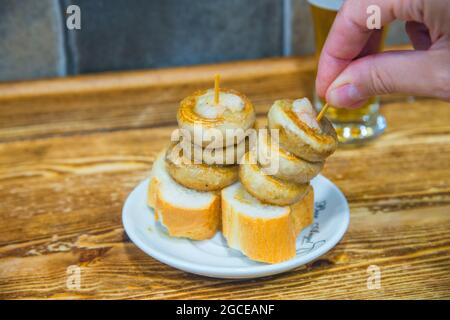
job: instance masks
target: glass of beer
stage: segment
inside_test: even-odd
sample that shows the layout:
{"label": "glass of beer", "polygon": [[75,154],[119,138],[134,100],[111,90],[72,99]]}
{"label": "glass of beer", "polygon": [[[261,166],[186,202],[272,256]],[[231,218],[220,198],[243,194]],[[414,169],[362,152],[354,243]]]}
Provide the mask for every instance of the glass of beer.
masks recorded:
{"label": "glass of beer", "polygon": [[[384,117],[379,114],[379,101],[378,97],[371,97],[365,105],[357,109],[349,109],[337,108],[330,106],[327,111],[327,116],[332,122],[335,127],[340,143],[345,144],[358,144],[374,138],[383,133],[386,127],[386,122]],[[345,0],[308,0],[313,18],[315,37],[316,57],[318,62],[321,51],[338,11]],[[324,101],[316,95],[314,97],[314,105],[318,111],[323,107]],[[378,49],[381,51],[383,46],[386,29],[384,27],[382,38]]]}

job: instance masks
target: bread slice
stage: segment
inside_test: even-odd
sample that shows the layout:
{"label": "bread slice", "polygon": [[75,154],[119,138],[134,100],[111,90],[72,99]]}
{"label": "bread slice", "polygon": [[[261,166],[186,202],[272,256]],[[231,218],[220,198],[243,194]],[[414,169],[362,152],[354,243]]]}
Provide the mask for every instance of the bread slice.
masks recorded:
{"label": "bread slice", "polygon": [[296,239],[302,229],[312,223],[314,207],[314,192],[310,185],[306,194],[299,202],[289,206],[277,206],[264,204],[247,192],[242,185],[238,182],[222,190],[222,232],[231,248],[239,250],[252,260],[268,263],[276,263],[291,259],[296,256]]}
{"label": "bread slice", "polygon": [[195,240],[202,240],[210,238],[216,233],[220,226],[221,212],[221,207],[220,194],[217,192],[203,192],[197,191],[181,186],[171,178],[166,169],[164,160],[165,156],[165,150],[159,154],[154,162],[148,190],[148,205],[154,209],[155,213],[155,219],[161,223],[167,230],[170,236],[177,237],[184,237]]}

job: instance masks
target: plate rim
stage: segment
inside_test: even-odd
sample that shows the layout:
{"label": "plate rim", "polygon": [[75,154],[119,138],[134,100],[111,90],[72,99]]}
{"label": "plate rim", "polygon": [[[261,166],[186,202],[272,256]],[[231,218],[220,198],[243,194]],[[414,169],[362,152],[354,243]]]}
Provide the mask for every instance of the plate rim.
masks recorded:
{"label": "plate rim", "polygon": [[[133,231],[134,230],[131,214],[127,214],[130,210],[130,198],[138,189],[148,187],[149,177],[140,182],[128,195],[123,206],[122,213],[122,221],[126,234],[137,247],[148,255],[165,264],[183,271],[213,278],[242,279],[247,279],[267,276],[285,272],[293,269],[315,260],[329,251],[339,243],[348,229],[350,221],[350,212],[348,202],[341,190],[331,181],[322,175],[318,175],[315,179],[327,184],[336,192],[338,197],[343,200],[344,208],[341,213],[343,217],[341,226],[325,244],[312,252],[302,256],[293,258],[284,262],[272,264],[263,264],[254,266],[230,268],[231,267],[219,267],[196,264],[156,250],[142,241]],[[153,210],[151,207],[147,209]]]}

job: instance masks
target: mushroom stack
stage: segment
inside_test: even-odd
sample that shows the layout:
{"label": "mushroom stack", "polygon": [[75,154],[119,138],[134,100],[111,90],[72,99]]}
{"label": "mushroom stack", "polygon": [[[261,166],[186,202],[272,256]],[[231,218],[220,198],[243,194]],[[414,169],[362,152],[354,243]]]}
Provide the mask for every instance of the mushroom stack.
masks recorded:
{"label": "mushroom stack", "polygon": [[181,101],[177,117],[179,128],[172,136],[173,140],[167,149],[160,153],[155,160],[152,171],[148,191],[148,205],[154,209],[156,218],[167,230],[170,236],[201,240],[211,238],[220,228],[222,215],[220,190],[238,181],[238,161],[245,153],[248,148],[245,135],[238,135],[234,138],[226,139],[227,133],[231,136],[239,130],[243,132],[252,127],[255,121],[255,115],[252,103],[243,95],[233,90],[219,90],[217,85],[215,90],[206,90],[198,91]]}
{"label": "mushroom stack", "polygon": [[276,100],[268,114],[268,127],[270,131],[277,130],[278,136],[268,134],[258,136],[256,152],[257,164],[250,161],[251,154],[247,153],[240,168],[240,179],[246,190],[252,195],[265,203],[282,206],[293,204],[301,200],[309,188],[309,181],[322,171],[326,158],[334,152],[337,146],[337,138],[336,133],[331,123],[327,118],[323,118],[317,123],[315,111],[307,98],[294,100]]}
{"label": "mushroom stack", "polygon": [[253,106],[246,96],[234,90],[221,89],[218,96],[218,102],[214,101],[215,92],[211,89],[196,92],[181,101],[177,116],[178,125],[181,130],[181,141],[171,144],[166,153],[166,166],[169,173],[174,180],[185,187],[200,191],[218,191],[238,180],[238,160],[243,156],[247,149],[245,134],[246,130],[253,127],[255,120],[255,114]]}

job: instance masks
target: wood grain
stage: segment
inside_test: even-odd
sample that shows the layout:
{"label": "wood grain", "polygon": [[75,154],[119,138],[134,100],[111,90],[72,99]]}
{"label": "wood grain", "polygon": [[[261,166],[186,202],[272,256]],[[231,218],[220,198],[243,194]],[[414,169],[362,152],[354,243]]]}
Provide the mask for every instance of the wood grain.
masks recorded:
{"label": "wood grain", "polygon": [[221,86],[245,92],[253,102],[259,115],[265,113],[275,99],[309,95],[313,93],[314,60],[309,58],[304,60],[292,59],[268,59],[256,61],[228,63],[208,66],[183,67],[163,70],[126,72],[48,80],[35,81],[32,85],[26,82],[0,84],[0,105],[2,109],[0,116],[0,141],[11,141],[19,139],[46,137],[55,134],[68,134],[101,130],[119,130],[159,126],[175,123],[175,117],[180,101],[186,96],[196,90],[213,86],[214,73],[221,73]]}
{"label": "wood grain", "polygon": [[[388,298],[450,298],[450,104],[428,99],[415,100],[398,97],[386,99],[383,110],[388,122],[388,130],[381,138],[366,146],[354,149],[340,149],[328,161],[323,173],[342,189],[351,204],[351,222],[348,232],[336,248],[316,261],[285,274],[249,281],[218,280],[188,274],[162,264],[143,253],[127,237],[121,225],[121,209],[125,198],[138,182],[147,176],[156,153],[166,144],[174,124],[174,116],[178,100],[195,89],[210,86],[214,73],[221,72],[224,85],[243,91],[253,99],[261,116],[275,98],[301,96],[312,92],[314,71],[312,59],[272,59],[208,66],[87,76],[65,79],[5,84],[0,86],[0,298],[46,298],[65,299],[69,298],[208,299],[268,299],[352,298],[365,299]],[[81,266],[81,290],[70,290],[66,288],[67,267],[71,265]],[[382,289],[367,290],[368,265],[380,266],[382,274]]]}

